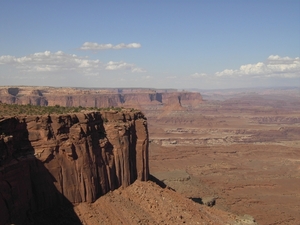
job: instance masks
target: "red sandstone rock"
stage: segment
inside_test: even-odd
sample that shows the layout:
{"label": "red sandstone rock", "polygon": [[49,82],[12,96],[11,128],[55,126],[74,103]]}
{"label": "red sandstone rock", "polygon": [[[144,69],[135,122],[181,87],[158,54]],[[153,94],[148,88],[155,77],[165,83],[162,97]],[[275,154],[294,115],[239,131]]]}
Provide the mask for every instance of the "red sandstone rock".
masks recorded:
{"label": "red sandstone rock", "polygon": [[[21,223],[27,217],[27,213],[48,208],[67,199],[70,203],[93,202],[100,196],[121,186],[125,187],[137,180],[144,181],[148,179],[149,172],[148,159],[148,133],[146,120],[141,112],[124,112],[111,111],[102,113],[97,112],[44,116],[37,116],[17,117],[2,119],[0,123],[1,132],[13,137],[0,137],[1,156],[0,175],[0,224],[13,223]],[[10,153],[12,147],[14,152]]]}

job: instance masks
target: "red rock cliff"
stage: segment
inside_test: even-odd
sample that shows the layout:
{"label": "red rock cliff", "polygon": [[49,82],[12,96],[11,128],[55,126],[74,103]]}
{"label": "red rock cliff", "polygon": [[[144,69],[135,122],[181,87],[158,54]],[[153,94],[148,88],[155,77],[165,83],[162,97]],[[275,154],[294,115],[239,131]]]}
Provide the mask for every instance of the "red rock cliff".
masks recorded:
{"label": "red rock cliff", "polygon": [[137,180],[147,180],[149,175],[148,156],[148,139],[147,122],[142,112],[129,112],[105,111],[103,112],[95,112],[61,115],[17,117],[2,119],[0,123],[0,177],[0,224],[15,223],[21,223],[29,213],[48,208],[66,200],[72,203],[85,202],[92,202],[102,195],[121,186],[125,187]]}

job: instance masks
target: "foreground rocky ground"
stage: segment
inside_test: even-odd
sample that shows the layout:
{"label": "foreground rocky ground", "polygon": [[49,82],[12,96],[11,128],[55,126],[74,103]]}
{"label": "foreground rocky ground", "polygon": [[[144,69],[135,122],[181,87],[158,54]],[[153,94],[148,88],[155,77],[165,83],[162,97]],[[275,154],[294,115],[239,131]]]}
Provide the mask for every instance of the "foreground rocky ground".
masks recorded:
{"label": "foreground rocky ground", "polygon": [[83,222],[84,225],[103,224],[170,224],[168,225],[177,224],[214,224],[218,225],[229,224],[235,225],[248,224],[256,224],[251,216],[245,215],[241,217],[223,211],[198,204],[174,191],[167,188],[162,188],[153,182],[140,182],[138,181],[127,188],[116,190],[98,199],[95,203],[91,204],[84,203],[75,206],[75,211],[79,217]]}

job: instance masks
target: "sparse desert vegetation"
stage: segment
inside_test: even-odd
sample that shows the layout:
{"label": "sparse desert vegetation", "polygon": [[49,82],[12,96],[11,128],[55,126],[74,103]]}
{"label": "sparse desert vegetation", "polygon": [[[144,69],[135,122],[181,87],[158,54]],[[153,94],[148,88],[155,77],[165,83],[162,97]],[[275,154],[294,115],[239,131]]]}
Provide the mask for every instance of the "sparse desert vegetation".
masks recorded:
{"label": "sparse desert vegetation", "polygon": [[[119,112],[125,109],[122,107],[107,107],[103,108],[91,107],[84,107],[80,106],[76,107],[67,107],[58,105],[52,106],[44,106],[27,104],[25,105],[0,103],[0,117],[8,116],[29,115],[45,115],[56,114],[75,113],[85,111],[115,111]],[[136,111],[136,110],[132,108],[128,110],[132,111]]]}

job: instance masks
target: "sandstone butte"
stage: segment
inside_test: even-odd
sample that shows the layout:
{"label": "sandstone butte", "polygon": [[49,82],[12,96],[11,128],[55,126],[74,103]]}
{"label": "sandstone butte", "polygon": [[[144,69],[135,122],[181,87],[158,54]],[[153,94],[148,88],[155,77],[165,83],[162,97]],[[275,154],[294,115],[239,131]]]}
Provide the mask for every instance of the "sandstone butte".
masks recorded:
{"label": "sandstone butte", "polygon": [[102,195],[121,186],[126,187],[136,180],[146,181],[149,175],[148,156],[148,139],[147,122],[142,112],[129,112],[105,111],[73,114],[44,116],[31,116],[3,118],[0,121],[0,130],[2,134],[0,138],[0,153],[1,157],[0,174],[0,224],[23,224],[29,214],[46,209],[65,202],[75,203],[86,202],[93,202]]}

